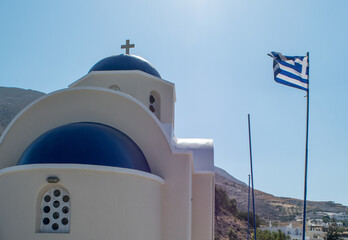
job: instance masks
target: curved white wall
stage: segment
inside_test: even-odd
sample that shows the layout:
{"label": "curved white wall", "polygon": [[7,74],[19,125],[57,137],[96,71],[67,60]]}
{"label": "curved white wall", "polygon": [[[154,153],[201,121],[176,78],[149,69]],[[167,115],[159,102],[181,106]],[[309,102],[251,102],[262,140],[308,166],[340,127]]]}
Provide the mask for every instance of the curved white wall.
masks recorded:
{"label": "curved white wall", "polygon": [[[76,240],[101,239],[105,240],[128,239],[157,240],[162,239],[161,199],[164,180],[154,175],[134,170],[110,167],[74,165],[27,165],[8,168],[0,172],[0,223],[0,239],[13,240],[23,240],[34,239],[39,240],[62,239]],[[43,192],[56,184],[47,183],[46,178],[53,175],[60,178],[58,185],[62,186],[71,193],[71,233],[39,233],[41,200]]]}
{"label": "curved white wall", "polygon": [[[30,143],[42,134],[56,127],[75,122],[98,122],[115,128],[123,132],[131,138],[140,148],[143,152],[148,162],[152,172],[157,175],[163,177],[168,166],[167,162],[171,160],[167,156],[172,154],[173,150],[158,119],[141,103],[134,98],[126,94],[103,88],[89,87],[81,87],[62,90],[49,94],[30,105],[19,114],[10,124],[0,140],[0,169],[7,167],[16,165],[21,155]],[[15,150],[12,146],[16,146]]]}
{"label": "curved white wall", "polygon": [[114,85],[117,85],[120,89],[120,91],[124,92],[137,99],[141,102],[148,108],[149,106],[149,98],[151,91],[155,91],[159,93],[161,100],[160,110],[161,114],[161,122],[173,125],[174,123],[174,111],[175,95],[174,84],[138,70],[132,70],[128,71],[94,71],[89,73],[85,76],[70,85],[69,87],[80,87],[91,86],[109,88]]}

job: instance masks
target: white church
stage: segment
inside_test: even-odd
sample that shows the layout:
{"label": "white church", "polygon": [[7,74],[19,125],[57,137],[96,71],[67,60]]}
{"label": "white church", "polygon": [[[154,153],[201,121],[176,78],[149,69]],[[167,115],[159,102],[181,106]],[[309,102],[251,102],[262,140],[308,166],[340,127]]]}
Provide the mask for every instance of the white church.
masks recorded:
{"label": "white church", "polygon": [[108,57],[96,63],[86,75],[66,88],[46,95],[32,103],[20,112],[9,125],[0,139],[0,240],[212,240],[214,233],[214,164],[213,141],[209,139],[180,139],[175,137],[174,128],[175,87],[173,83],[163,80],[157,70],[147,61],[137,56],[129,54],[130,43],[127,39],[126,54]]}

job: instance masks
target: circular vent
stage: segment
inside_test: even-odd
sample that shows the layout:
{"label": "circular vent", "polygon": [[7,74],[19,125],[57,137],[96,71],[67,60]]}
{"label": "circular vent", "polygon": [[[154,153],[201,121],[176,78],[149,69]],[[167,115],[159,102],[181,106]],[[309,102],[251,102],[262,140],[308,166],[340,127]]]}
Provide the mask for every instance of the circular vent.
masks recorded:
{"label": "circular vent", "polygon": [[67,191],[63,189],[58,187],[54,187],[44,193],[42,200],[41,209],[41,216],[40,232],[47,232],[51,233],[53,232],[66,233],[70,232],[70,219],[71,205],[70,196]]}

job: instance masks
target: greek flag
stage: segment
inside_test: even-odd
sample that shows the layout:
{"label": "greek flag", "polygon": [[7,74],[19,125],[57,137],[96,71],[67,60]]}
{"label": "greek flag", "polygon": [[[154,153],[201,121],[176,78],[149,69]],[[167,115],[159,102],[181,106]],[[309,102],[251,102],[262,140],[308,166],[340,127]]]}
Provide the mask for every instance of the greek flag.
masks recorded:
{"label": "greek flag", "polygon": [[268,54],[273,60],[274,80],[279,83],[293,87],[308,91],[308,84],[309,76],[308,78],[309,66],[309,61],[308,56],[293,56],[291,57],[282,55],[281,53],[276,52],[272,52]]}

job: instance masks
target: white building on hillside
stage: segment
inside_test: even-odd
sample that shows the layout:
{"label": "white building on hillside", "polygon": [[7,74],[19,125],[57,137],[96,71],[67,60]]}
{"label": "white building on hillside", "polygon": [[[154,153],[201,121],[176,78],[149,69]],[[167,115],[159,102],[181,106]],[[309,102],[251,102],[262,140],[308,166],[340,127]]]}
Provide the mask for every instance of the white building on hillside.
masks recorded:
{"label": "white building on hillside", "polygon": [[174,133],[174,115],[175,89],[173,84],[162,79],[156,69],[144,59],[131,55],[119,55],[103,59],[91,68],[88,74],[64,89],[46,95],[31,104],[18,114],[5,131],[0,140],[0,240],[7,240],[145,240],[213,240],[214,203],[214,179],[213,142],[209,139],[176,139]]}
{"label": "white building on hillside", "polygon": [[283,227],[272,227],[270,222],[270,226],[267,228],[261,228],[261,230],[268,230],[271,232],[276,232],[280,231],[286,235],[290,237],[290,239],[298,240],[302,239],[302,235],[303,231],[301,228],[297,227],[293,227],[291,223],[287,226]]}

